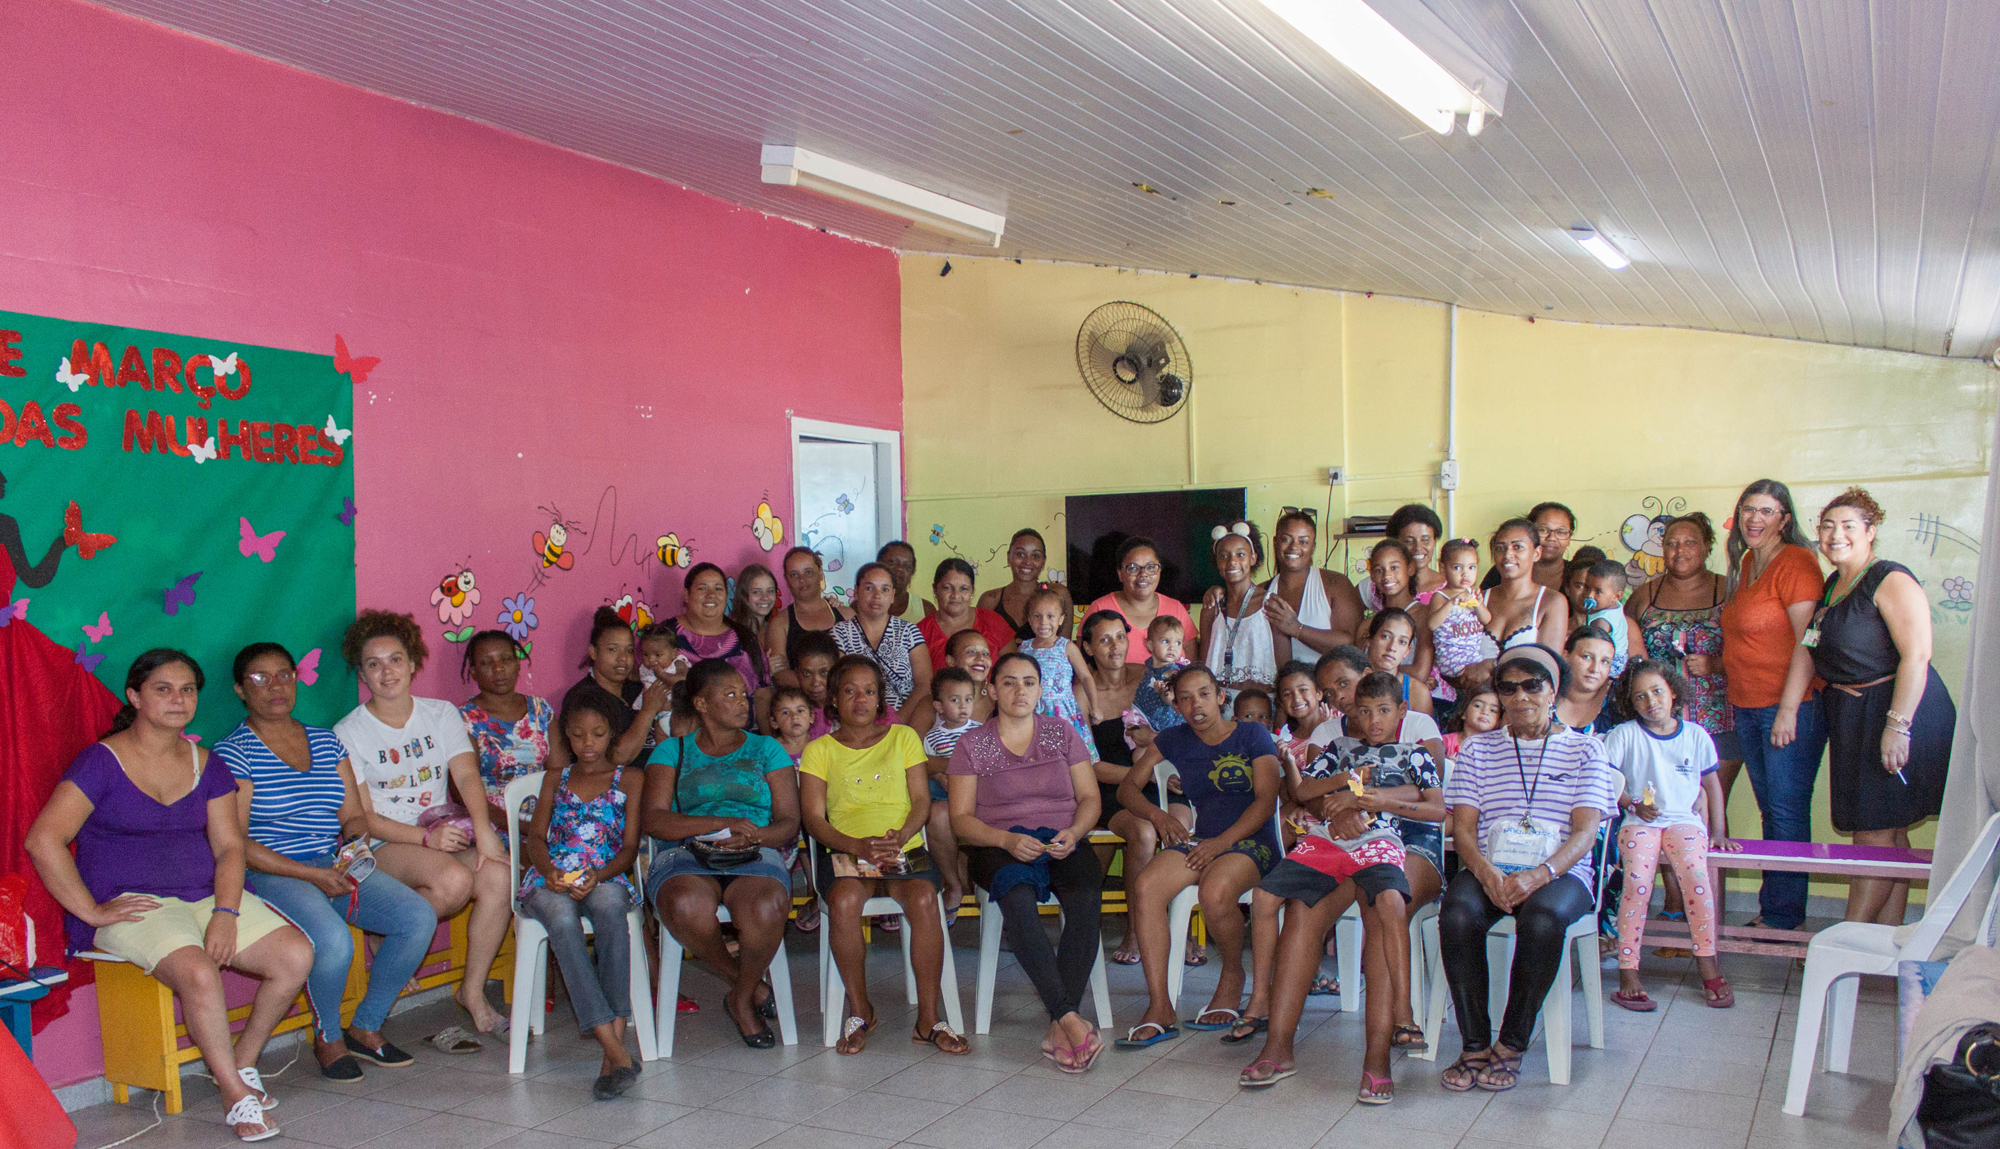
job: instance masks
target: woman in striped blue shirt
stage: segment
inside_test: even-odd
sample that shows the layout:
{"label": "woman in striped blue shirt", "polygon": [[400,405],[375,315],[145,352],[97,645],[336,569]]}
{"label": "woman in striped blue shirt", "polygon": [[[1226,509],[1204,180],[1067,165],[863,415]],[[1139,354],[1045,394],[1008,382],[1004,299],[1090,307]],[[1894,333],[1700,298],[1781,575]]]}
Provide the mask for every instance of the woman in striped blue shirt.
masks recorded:
{"label": "woman in striped blue shirt", "polygon": [[[298,680],[295,662],[283,645],[265,642],[244,647],[234,661],[235,690],[247,708],[246,720],[213,748],[237,781],[239,808],[247,829],[247,863],[252,889],[305,932],[314,945],[314,964],[305,988],[315,1015],[315,1051],[324,1078],[350,1084],[364,1077],[358,1058],[382,1067],[407,1067],[414,1059],[387,1041],[380,1029],[401,990],[423,962],[436,929],[437,915],[423,897],[367,860],[357,881],[337,858],[344,843],[366,837],[367,823],[346,749],[333,730],[306,726],[292,716]],[[369,988],[345,1034],[338,1023],[353,952],[350,924],[385,937],[370,970]]]}
{"label": "woman in striped blue shirt", "polygon": [[[1564,727],[1555,717],[1555,703],[1567,683],[1569,668],[1553,650],[1533,642],[1502,651],[1493,674],[1506,725],[1463,741],[1444,792],[1454,844],[1462,865],[1444,892],[1439,921],[1443,961],[1465,1051],[1442,1075],[1446,1090],[1498,1092],[1513,1088],[1542,1003],[1556,978],[1569,925],[1594,911],[1596,883],[1592,853],[1601,821],[1614,811],[1623,780],[1595,737]],[[1487,932],[1505,915],[1516,919],[1516,941],[1505,1012],[1495,1040],[1488,1012]],[[1567,1032],[1550,1039],[1568,1041]]]}

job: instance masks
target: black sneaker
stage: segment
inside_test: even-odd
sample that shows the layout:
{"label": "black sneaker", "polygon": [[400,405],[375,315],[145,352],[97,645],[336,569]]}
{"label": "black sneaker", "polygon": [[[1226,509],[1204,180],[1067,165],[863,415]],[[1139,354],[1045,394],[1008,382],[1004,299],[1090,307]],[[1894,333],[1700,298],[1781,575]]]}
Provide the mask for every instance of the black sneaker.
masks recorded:
{"label": "black sneaker", "polygon": [[321,1067],[320,1072],[323,1077],[336,1083],[347,1084],[357,1083],[363,1080],[364,1072],[357,1059],[351,1055],[343,1055],[330,1064]]}
{"label": "black sneaker", "polygon": [[394,1068],[408,1067],[414,1063],[414,1057],[385,1040],[378,1048],[371,1048],[347,1034],[343,1034],[343,1042],[350,1052],[380,1066]]}

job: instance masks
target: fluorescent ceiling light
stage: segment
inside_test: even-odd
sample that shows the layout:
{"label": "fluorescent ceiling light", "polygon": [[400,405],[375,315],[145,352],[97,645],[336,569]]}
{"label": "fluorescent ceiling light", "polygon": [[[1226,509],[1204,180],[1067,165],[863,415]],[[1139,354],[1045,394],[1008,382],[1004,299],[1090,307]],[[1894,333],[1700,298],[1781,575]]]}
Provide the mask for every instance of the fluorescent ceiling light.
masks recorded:
{"label": "fluorescent ceiling light", "polygon": [[1614,271],[1623,269],[1630,265],[1630,259],[1616,247],[1592,228],[1579,227],[1570,229],[1570,235],[1590,254],[1606,267]]}
{"label": "fluorescent ceiling light", "polygon": [[[1507,83],[1417,0],[1401,0],[1392,21],[1365,0],[1261,0],[1262,4],[1438,134],[1451,134],[1458,114],[1466,114],[1468,134],[1479,135],[1486,117],[1501,115]],[[1397,0],[1377,0],[1385,9]]]}
{"label": "fluorescent ceiling light", "polygon": [[762,182],[803,188],[909,220],[919,226],[974,243],[997,247],[1006,223],[1004,216],[818,153],[791,146],[764,145],[761,152]]}

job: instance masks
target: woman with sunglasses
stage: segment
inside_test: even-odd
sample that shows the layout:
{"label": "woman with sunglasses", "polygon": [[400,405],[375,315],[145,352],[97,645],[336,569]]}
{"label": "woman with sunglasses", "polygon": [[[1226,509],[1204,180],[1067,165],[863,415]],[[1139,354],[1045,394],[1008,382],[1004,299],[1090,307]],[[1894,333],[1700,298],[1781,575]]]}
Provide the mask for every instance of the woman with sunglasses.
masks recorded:
{"label": "woman with sunglasses", "polygon": [[[1526,643],[1499,654],[1494,677],[1504,714],[1503,727],[1465,739],[1445,787],[1450,830],[1462,867],[1446,888],[1439,919],[1444,965],[1464,1046],[1461,1056],[1441,1076],[1446,1090],[1499,1092],[1513,1088],[1542,1003],[1554,981],[1570,924],[1593,913],[1596,886],[1592,852],[1602,819],[1614,811],[1623,780],[1596,738],[1563,727],[1555,718],[1555,702],[1566,683],[1568,667],[1552,649]],[[1507,1005],[1495,1040],[1488,1011],[1487,931],[1507,914],[1516,919],[1516,940]]]}
{"label": "woman with sunglasses", "polygon": [[1164,569],[1156,546],[1150,538],[1134,537],[1125,541],[1117,551],[1116,569],[1121,588],[1091,602],[1086,613],[1107,610],[1116,611],[1128,623],[1128,661],[1142,665],[1148,657],[1145,642],[1148,630],[1155,617],[1174,617],[1183,623],[1188,648],[1197,649],[1195,625],[1184,603],[1158,592]]}

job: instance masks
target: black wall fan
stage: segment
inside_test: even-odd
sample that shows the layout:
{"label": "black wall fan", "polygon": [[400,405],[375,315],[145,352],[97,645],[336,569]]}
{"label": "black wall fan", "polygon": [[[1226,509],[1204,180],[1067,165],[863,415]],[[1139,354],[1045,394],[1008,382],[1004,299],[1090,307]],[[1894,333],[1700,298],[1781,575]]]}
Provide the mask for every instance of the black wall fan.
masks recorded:
{"label": "black wall fan", "polygon": [[1180,336],[1164,318],[1146,307],[1127,301],[1114,301],[1096,308],[1085,320],[1077,335],[1077,362],[1084,381],[1094,396],[1109,410],[1124,419],[1141,424],[1159,423],[1173,416],[1187,400],[1192,388],[1191,360]]}

